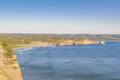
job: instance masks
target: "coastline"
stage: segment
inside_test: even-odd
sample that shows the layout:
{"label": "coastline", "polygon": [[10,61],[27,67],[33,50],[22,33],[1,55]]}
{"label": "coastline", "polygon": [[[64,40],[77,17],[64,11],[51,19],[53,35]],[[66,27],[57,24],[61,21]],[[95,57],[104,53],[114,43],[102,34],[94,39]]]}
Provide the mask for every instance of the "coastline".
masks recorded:
{"label": "coastline", "polygon": [[22,48],[26,48],[37,47],[42,46],[40,47],[44,46],[48,46],[46,47],[51,46],[59,46],[72,45],[84,45],[95,44],[99,44],[99,41],[85,41],[83,42],[67,42],[56,44],[54,44],[46,42],[32,42],[29,44],[23,44],[15,45],[14,49]]}

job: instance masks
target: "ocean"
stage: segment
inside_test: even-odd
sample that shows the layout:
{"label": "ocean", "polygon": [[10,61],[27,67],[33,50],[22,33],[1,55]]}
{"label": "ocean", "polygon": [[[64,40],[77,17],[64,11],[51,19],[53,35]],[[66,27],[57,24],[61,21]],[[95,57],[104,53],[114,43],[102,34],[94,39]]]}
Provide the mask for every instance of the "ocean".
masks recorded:
{"label": "ocean", "polygon": [[95,44],[87,45],[75,45],[57,46],[44,46],[38,47],[24,48],[14,49],[15,52],[17,56],[18,62],[20,66],[22,72],[23,80],[120,80],[120,42],[106,42],[106,44],[104,45]]}

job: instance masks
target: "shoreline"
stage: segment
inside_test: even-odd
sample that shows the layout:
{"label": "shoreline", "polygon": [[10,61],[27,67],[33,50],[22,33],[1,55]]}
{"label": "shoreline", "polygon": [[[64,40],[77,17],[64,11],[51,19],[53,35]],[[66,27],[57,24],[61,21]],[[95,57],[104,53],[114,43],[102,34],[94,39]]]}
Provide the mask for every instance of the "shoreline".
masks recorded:
{"label": "shoreline", "polygon": [[74,44],[63,44],[65,43],[57,44],[48,44],[50,45],[46,44],[42,43],[44,44],[25,44],[15,45],[14,49],[26,48],[37,47],[43,47],[56,46],[65,46],[69,45],[67,46],[71,45],[69,46],[74,45],[86,45],[95,44],[99,44],[98,40],[97,42],[84,43]]}

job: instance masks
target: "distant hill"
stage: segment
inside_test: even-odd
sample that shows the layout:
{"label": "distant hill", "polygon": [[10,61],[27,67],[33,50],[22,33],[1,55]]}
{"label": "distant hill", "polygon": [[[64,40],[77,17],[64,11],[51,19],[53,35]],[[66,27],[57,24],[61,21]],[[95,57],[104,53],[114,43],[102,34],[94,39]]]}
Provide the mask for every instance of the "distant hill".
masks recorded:
{"label": "distant hill", "polygon": [[8,43],[12,46],[18,45],[21,44],[30,44],[32,42],[41,42],[45,43],[46,42],[52,44],[57,44],[70,42],[71,39],[72,43],[77,42],[84,42],[85,40],[94,41],[94,42],[97,41],[120,41],[120,34],[0,34],[0,36],[1,40],[2,40]]}

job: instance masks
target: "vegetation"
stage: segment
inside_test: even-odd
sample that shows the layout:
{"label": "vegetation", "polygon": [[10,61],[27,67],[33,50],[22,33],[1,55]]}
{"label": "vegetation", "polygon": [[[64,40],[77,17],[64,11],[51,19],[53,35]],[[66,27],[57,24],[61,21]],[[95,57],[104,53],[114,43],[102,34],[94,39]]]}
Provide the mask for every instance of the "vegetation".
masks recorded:
{"label": "vegetation", "polygon": [[[56,34],[0,34],[0,36],[1,40],[8,43],[12,46],[14,47],[15,45],[22,44],[31,44],[29,43],[38,41],[42,42],[46,42],[54,44],[57,44],[65,42],[69,40],[77,41],[81,41],[82,42],[87,39],[90,40],[95,41],[99,41],[103,40],[108,41],[120,41],[120,35],[118,34],[110,35],[106,34],[102,35],[97,35],[83,34],[60,34],[62,35]],[[11,51],[10,51],[9,47],[5,44],[3,44],[6,48],[7,46],[8,51],[7,49],[7,52],[13,52]]]}
{"label": "vegetation", "polygon": [[11,58],[15,55],[11,47],[6,43],[2,41],[1,42],[1,46],[3,47],[4,51],[4,56],[7,58]]}
{"label": "vegetation", "polygon": [[[12,48],[7,44],[4,42],[0,40],[0,59],[1,57],[0,61],[1,59],[0,64],[0,80],[2,79],[3,80],[22,80],[21,75],[21,73],[18,65],[17,60]],[[15,75],[17,76],[12,76]]]}

